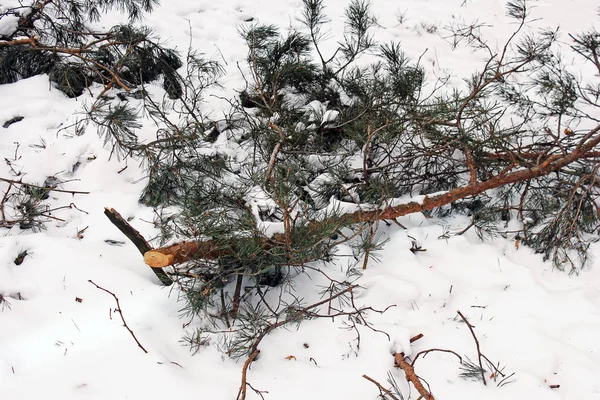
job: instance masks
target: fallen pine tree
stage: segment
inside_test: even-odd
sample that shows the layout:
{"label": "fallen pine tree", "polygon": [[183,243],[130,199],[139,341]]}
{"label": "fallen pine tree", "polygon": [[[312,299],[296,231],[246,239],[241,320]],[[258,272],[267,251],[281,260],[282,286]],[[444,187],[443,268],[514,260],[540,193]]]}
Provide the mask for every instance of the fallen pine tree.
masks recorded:
{"label": "fallen pine tree", "polygon": [[[478,24],[453,26],[449,38],[455,47],[466,43],[487,60],[459,85],[448,76],[430,79],[421,63],[409,60],[398,43],[377,44],[371,33],[377,23],[368,2],[353,0],[346,11],[346,29],[335,52],[326,56],[319,44],[327,23],[322,0],[303,0],[304,32],[281,33],[275,25],[249,25],[241,32],[248,46],[246,76],[251,77],[237,99],[230,99],[231,111],[222,121],[208,121],[200,112],[203,90],[213,84],[218,67],[200,62],[181,80],[182,97],[172,105],[146,94],[142,106],[158,128],[157,141],[126,146],[121,151],[139,156],[147,167],[148,181],[139,201],[155,209],[161,247],[143,251],[145,264],[175,280],[187,302],[184,311],[193,316],[201,315],[204,321],[183,340],[196,352],[217,337],[227,355],[245,360],[238,400],[245,399],[248,388],[263,396],[246,381],[250,365],[258,359],[261,340],[275,329],[307,319],[344,317],[345,328],[356,332],[356,352],[360,346],[360,326],[385,335],[366,320],[367,313],[382,312],[355,303],[357,264],[364,268],[382,247],[377,229],[414,212],[442,218],[456,213],[471,218],[460,234],[472,229],[483,238],[501,236],[531,247],[557,268],[577,272],[587,263],[590,244],[599,239],[600,97],[600,33],[593,29],[571,36],[571,45],[566,49],[553,29],[528,34],[529,1],[508,1],[507,15],[516,28],[503,47],[492,46],[481,36]],[[478,361],[464,365],[469,376],[505,382],[511,375],[503,376],[481,352],[471,324],[459,313],[476,340]],[[413,369],[417,356],[442,349],[428,349],[409,360],[401,353],[395,354],[395,362],[423,398],[433,398]],[[293,293],[295,276],[307,272],[323,299],[308,305]],[[342,243],[350,246],[355,262],[341,276],[316,264],[331,261]],[[132,121],[112,119],[106,130],[118,151],[124,130],[134,131]],[[585,74],[562,62],[560,53],[567,50],[585,61]],[[358,61],[366,51],[379,58],[371,64]],[[486,378],[484,359],[494,378]],[[391,393],[371,378],[383,394]],[[164,112],[170,106],[176,113]]]}
{"label": "fallen pine tree", "polygon": [[[278,298],[273,305],[264,294],[272,287],[290,286],[294,276],[307,270],[326,279],[324,297],[347,293],[346,304],[354,304],[348,288],[356,275],[355,264],[348,268],[348,276],[335,280],[312,262],[330,262],[342,242],[350,246],[356,264],[365,268],[383,244],[377,239],[380,226],[412,213],[441,218],[457,214],[471,218],[461,234],[472,228],[481,238],[501,236],[531,247],[557,268],[577,272],[587,264],[590,246],[599,236],[600,102],[600,33],[593,29],[571,36],[571,46],[558,41],[556,30],[547,29],[534,34],[528,32],[529,1],[508,1],[507,16],[516,28],[503,46],[488,45],[477,24],[452,26],[448,39],[455,46],[468,45],[486,60],[460,84],[449,75],[432,79],[418,59],[415,63],[405,55],[399,43],[376,43],[372,32],[377,23],[368,2],[351,0],[346,13],[346,29],[340,37],[338,50],[326,55],[320,45],[327,23],[322,0],[303,0],[304,31],[283,33],[274,25],[248,25],[241,33],[248,47],[245,88],[230,102],[231,110],[222,120],[212,121],[201,115],[204,89],[213,86],[221,68],[189,52],[187,70],[177,78],[181,91],[179,100],[166,100],[142,91],[140,100],[129,96],[127,109],[112,107],[119,97],[104,103],[113,112],[98,116],[101,109],[90,110],[90,120],[97,122],[117,153],[138,157],[146,168],[148,180],[139,201],[155,210],[159,247],[142,251],[146,264],[178,283],[190,315],[202,315],[214,323],[215,331],[194,331],[186,341],[196,350],[206,345],[206,337],[236,326],[236,337],[227,339],[226,353],[235,357],[257,354],[251,343],[279,321],[297,322],[296,318],[352,314],[352,324],[364,323],[360,307],[329,309],[327,314],[308,313],[299,298]],[[143,144],[133,140],[143,114],[149,116],[157,129],[157,139]],[[585,62],[577,66],[566,65],[559,54],[568,52]],[[378,59],[372,63],[360,59],[366,51]],[[106,93],[119,92],[115,84]]]}

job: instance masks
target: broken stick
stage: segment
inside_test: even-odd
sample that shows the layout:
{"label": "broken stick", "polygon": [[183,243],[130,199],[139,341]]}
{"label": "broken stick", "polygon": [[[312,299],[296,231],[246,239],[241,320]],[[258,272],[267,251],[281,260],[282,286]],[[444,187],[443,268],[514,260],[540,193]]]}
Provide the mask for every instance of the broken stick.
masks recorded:
{"label": "broken stick", "polygon": [[[142,235],[127,222],[117,211],[112,208],[105,208],[104,213],[108,218],[126,237],[130,239],[140,252],[143,256],[144,255],[153,249],[152,248]],[[162,269],[154,268],[152,269],[163,285],[168,286],[174,282]]]}

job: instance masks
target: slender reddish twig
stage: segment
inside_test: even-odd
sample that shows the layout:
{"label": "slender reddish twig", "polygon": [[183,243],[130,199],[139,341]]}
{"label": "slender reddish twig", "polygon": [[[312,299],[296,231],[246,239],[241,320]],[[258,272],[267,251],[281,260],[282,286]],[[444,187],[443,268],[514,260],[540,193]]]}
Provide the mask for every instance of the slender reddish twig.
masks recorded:
{"label": "slender reddish twig", "polygon": [[252,353],[244,363],[242,370],[241,385],[236,400],[245,400],[246,396],[246,391],[247,391],[246,387],[248,384],[246,378],[248,369],[250,365],[258,355],[261,351],[257,349],[252,352]]}
{"label": "slender reddish twig", "polygon": [[482,360],[482,354],[480,349],[480,345],[478,340],[473,329],[473,327],[467,319],[461,312],[460,310],[456,310],[458,314],[466,324],[468,327],[473,337],[475,342],[478,355],[478,360],[482,378],[484,385],[487,385],[485,377],[485,371],[483,367]]}
{"label": "slender reddish twig", "polygon": [[375,384],[381,392],[386,394],[388,396],[394,400],[399,400],[396,396],[391,393],[388,389],[384,388],[381,384],[365,374],[363,374],[363,378]]}
{"label": "slender reddish twig", "polygon": [[148,352],[141,344],[136,337],[133,331],[130,329],[125,320],[123,314],[118,297],[112,292],[98,285],[91,280],[87,280],[99,289],[112,295],[116,302],[117,306],[117,310],[119,313],[121,317],[123,323],[126,328],[134,339],[138,346],[146,353],[148,353]]}
{"label": "slender reddish twig", "polygon": [[246,388],[247,384],[246,377],[248,368],[258,355],[260,351],[258,347],[262,340],[272,331],[280,327],[296,321],[303,315],[307,315],[311,309],[313,309],[333,300],[349,292],[358,287],[358,285],[351,285],[332,296],[310,305],[303,308],[295,309],[291,316],[283,320],[274,323],[265,328],[257,337],[249,350],[250,355],[244,363],[242,370],[242,384],[240,387],[236,400],[245,400],[246,396]]}
{"label": "slender reddish twig", "polygon": [[453,354],[457,357],[458,357],[461,363],[462,363],[462,357],[454,351],[446,349],[432,348],[433,349],[429,349],[418,352],[413,359],[411,363],[411,366],[415,367],[414,366],[419,356],[423,356],[423,359],[428,353],[433,352],[444,352]]}
{"label": "slender reddish twig", "polygon": [[419,334],[411,338],[409,342],[412,344],[413,343],[420,339],[424,336],[422,333]]}

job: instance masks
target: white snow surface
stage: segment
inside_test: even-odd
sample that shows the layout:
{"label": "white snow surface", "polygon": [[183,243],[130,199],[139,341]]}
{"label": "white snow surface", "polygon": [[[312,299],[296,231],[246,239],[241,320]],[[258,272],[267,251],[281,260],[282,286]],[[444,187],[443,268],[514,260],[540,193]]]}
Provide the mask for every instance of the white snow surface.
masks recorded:
{"label": "white snow surface", "polygon": [[[119,162],[91,129],[79,137],[59,129],[73,123],[89,93],[72,100],[51,87],[45,75],[0,86],[0,124],[19,115],[25,119],[0,130],[0,177],[12,178],[11,169],[24,171],[23,181],[40,183],[53,174],[65,182],[62,189],[89,191],[89,196],[51,192],[52,206],[76,205],[52,213],[57,217],[44,232],[3,228],[0,240],[0,292],[10,303],[10,308],[0,306],[0,399],[148,399],[183,398],[234,399],[239,388],[243,360],[235,362],[210,345],[194,356],[179,341],[185,335],[176,289],[162,288],[135,248],[103,215],[104,207],[114,207],[148,239],[157,236],[152,210],[137,203],[145,175],[134,160]],[[483,243],[471,232],[461,236],[444,236],[445,231],[457,232],[469,222],[464,218],[430,219],[416,213],[399,219],[406,231],[394,225],[380,227],[382,238],[388,240],[379,262],[371,262],[358,282],[362,287],[358,301],[379,310],[395,304],[384,314],[371,313],[368,320],[383,334],[360,326],[360,350],[356,345],[354,333],[343,329],[342,319],[304,321],[299,328],[279,329],[268,335],[260,345],[261,354],[248,373],[248,381],[268,399],[376,399],[380,391],[361,376],[366,374],[385,385],[390,371],[409,397],[403,372],[394,368],[391,352],[403,351],[407,356],[429,348],[450,349],[475,361],[475,345],[467,326],[456,318],[458,309],[472,322],[484,354],[514,374],[513,382],[501,387],[460,379],[458,358],[446,353],[431,353],[416,363],[417,374],[428,382],[435,399],[600,399],[600,261],[576,276],[556,271],[528,248],[503,239]],[[227,63],[227,74],[222,82],[228,96],[245,85],[235,63],[245,64],[246,50],[237,30],[247,19],[299,29],[300,0],[214,0],[162,0],[160,7],[144,20],[167,42],[183,51],[190,44],[211,57]],[[373,1],[380,27],[374,32],[378,41],[400,40],[406,52],[427,65],[431,75],[449,70],[458,78],[467,76],[485,61],[485,56],[467,49],[450,50],[442,28],[451,22],[480,20],[491,25],[483,31],[492,43],[502,44],[513,27],[505,15],[505,1],[449,0]],[[560,25],[564,35],[598,24],[597,2],[592,0],[535,1],[535,27]],[[342,13],[347,0],[329,0],[326,11],[332,20],[331,37],[324,51],[335,47],[335,35],[342,32]],[[317,266],[333,276],[343,277],[350,249],[343,247],[333,263]],[[113,297],[93,286],[88,279],[118,295],[124,317],[148,354],[139,348],[121,322]],[[314,281],[300,275],[297,285],[300,295],[314,296]],[[226,105],[213,97],[207,99],[206,109],[218,117]],[[29,253],[20,266],[12,262],[24,249]],[[427,251],[411,253],[413,239]],[[124,241],[123,246],[110,246],[105,239]],[[408,340],[421,332],[425,336],[411,345]],[[597,244],[590,250],[598,257],[600,249]],[[260,398],[250,390],[247,399]],[[409,398],[419,398],[413,387]],[[76,232],[87,227],[81,239]],[[9,185],[1,183],[2,194]]]}
{"label": "white snow surface", "polygon": [[0,36],[6,36],[10,35],[15,32],[18,26],[18,24],[19,18],[13,15],[8,15],[1,19],[0,20]]}

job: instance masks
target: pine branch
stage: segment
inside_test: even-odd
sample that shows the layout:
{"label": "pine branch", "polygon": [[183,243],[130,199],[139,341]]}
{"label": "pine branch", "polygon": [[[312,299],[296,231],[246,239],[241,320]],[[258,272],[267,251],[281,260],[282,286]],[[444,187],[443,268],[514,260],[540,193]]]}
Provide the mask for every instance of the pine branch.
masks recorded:
{"label": "pine branch", "polygon": [[[425,196],[420,202],[411,202],[379,210],[367,211],[359,211],[338,216],[322,221],[312,221],[308,223],[316,231],[323,225],[334,223],[341,227],[349,226],[355,224],[394,219],[409,214],[426,211],[452,203],[456,201],[484,193],[489,190],[515,183],[528,181],[551,174],[581,159],[594,150],[600,143],[600,124],[589,131],[571,152],[563,155],[553,155],[544,160],[540,164],[530,168],[523,168],[510,172],[518,168],[517,163],[507,167],[506,171],[486,180],[468,184],[442,193]],[[144,255],[145,262],[153,268],[160,268],[177,263],[188,261],[193,258],[216,259],[225,255],[231,254],[231,248],[227,248],[210,241],[202,242],[186,242],[150,251]],[[281,245],[286,239],[276,234],[271,240],[263,239],[264,250],[268,250],[276,245]],[[254,239],[238,238],[235,241],[248,241]]]}

